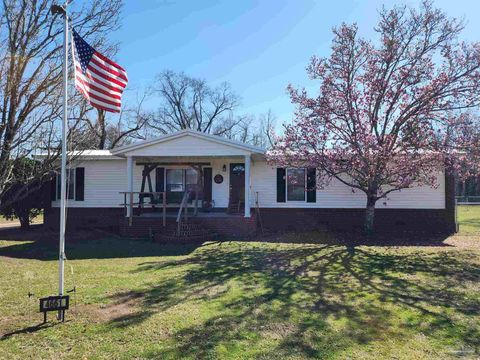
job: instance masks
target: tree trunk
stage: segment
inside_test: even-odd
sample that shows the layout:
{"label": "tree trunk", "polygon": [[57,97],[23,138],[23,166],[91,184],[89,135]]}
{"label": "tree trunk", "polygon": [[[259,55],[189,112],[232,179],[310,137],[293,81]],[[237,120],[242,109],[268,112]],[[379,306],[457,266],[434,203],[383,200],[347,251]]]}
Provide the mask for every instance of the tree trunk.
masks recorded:
{"label": "tree trunk", "polygon": [[21,224],[21,229],[26,230],[28,230],[30,227],[30,219],[28,215],[24,215],[26,216],[19,216],[20,226]]}
{"label": "tree trunk", "polygon": [[374,228],[375,208],[375,204],[377,200],[376,196],[371,195],[367,195],[367,204],[365,213],[364,230],[366,235],[370,235],[373,234]]}

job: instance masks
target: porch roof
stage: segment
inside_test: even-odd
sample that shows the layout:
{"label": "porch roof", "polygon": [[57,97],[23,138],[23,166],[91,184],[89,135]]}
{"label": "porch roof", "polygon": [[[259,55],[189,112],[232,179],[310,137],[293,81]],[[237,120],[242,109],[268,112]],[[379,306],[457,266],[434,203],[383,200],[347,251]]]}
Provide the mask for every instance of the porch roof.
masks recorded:
{"label": "porch roof", "polygon": [[178,157],[244,156],[247,155],[265,155],[265,149],[236,141],[223,138],[219,136],[204,133],[192,130],[183,130],[178,132],[164,136],[139,142],[111,150],[112,155],[123,157],[133,156],[134,157],[167,157],[171,156]]}

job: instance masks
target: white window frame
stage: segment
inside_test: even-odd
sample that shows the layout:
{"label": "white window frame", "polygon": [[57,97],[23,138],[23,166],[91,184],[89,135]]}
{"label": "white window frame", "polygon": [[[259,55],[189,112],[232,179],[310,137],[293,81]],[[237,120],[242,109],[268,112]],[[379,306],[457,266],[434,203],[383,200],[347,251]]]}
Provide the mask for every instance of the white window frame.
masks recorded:
{"label": "white window frame", "polygon": [[[285,198],[286,202],[293,203],[303,203],[307,202],[307,193],[306,189],[307,179],[307,168],[286,168],[285,177]],[[303,169],[304,173],[304,196],[303,200],[289,200],[288,197],[288,171],[292,169],[296,169],[295,170],[299,169]]]}
{"label": "white window frame", "polygon": [[[168,167],[165,167],[164,176],[165,191],[166,191],[168,183],[167,182],[167,171],[170,170],[182,170],[182,178],[183,188],[183,192],[186,191],[187,184],[186,175],[186,171],[190,169],[195,171],[197,170],[187,167],[183,167],[172,166]],[[199,174],[197,171],[197,176],[198,178]]]}
{"label": "white window frame", "polygon": [[184,168],[176,167],[168,167],[170,168],[165,168],[164,181],[165,187],[165,191],[167,191],[168,185],[167,179],[167,174],[168,170],[181,170],[182,172],[182,186],[183,190],[181,191],[169,191],[173,193],[178,192],[185,192],[185,181],[186,183],[185,174],[185,170]]}

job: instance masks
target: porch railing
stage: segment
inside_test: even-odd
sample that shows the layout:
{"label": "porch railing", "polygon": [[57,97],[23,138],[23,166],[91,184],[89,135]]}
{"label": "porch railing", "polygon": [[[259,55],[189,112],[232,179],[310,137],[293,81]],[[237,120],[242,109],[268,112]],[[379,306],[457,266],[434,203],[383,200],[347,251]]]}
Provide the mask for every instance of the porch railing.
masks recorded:
{"label": "porch railing", "polygon": [[[162,218],[163,226],[166,227],[166,209],[167,205],[165,192],[119,192],[124,195],[124,200],[123,204],[125,215],[126,216],[128,215],[129,226],[132,226],[133,218],[133,207],[137,205],[141,208],[148,207],[156,208],[161,206],[162,210]],[[146,197],[150,197],[151,201],[146,203],[142,199]],[[138,195],[139,200],[138,202],[134,202],[134,195]],[[161,198],[161,204],[157,203],[157,201]]]}
{"label": "porch railing", "polygon": [[191,193],[191,192],[192,191],[188,190],[186,191],[185,191],[181,202],[180,205],[176,220],[177,224],[177,236],[180,236],[181,224],[181,218],[182,212],[184,209],[184,218],[186,223],[188,220],[188,200]]}

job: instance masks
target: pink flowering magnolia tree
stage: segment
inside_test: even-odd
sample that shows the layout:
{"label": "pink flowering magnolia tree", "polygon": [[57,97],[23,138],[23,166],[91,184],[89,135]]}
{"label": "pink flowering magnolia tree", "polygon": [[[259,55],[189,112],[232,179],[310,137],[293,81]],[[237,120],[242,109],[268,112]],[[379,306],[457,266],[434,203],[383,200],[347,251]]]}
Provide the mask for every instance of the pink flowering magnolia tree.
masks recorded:
{"label": "pink flowering magnolia tree", "polygon": [[375,206],[378,200],[387,198],[390,193],[415,186],[436,186],[441,171],[455,171],[462,176],[478,172],[480,139],[474,113],[480,102],[480,44],[459,42],[458,37],[464,25],[433,7],[431,1],[425,1],[418,10],[402,7],[379,11],[380,20],[375,28],[379,40],[368,41],[359,37],[356,25],[343,24],[333,30],[334,37],[330,56],[326,58],[313,57],[307,69],[310,78],[319,81],[319,95],[312,97],[304,90],[289,88],[292,102],[297,106],[293,122],[285,127],[284,135],[278,139],[269,159],[281,166],[306,166],[319,168],[317,183],[320,188],[333,178],[366,195],[365,231],[369,233],[373,231]]}

